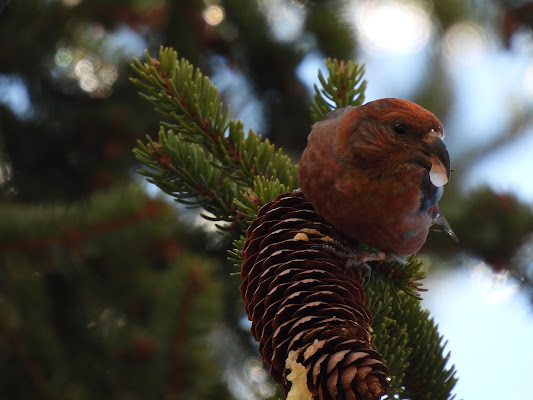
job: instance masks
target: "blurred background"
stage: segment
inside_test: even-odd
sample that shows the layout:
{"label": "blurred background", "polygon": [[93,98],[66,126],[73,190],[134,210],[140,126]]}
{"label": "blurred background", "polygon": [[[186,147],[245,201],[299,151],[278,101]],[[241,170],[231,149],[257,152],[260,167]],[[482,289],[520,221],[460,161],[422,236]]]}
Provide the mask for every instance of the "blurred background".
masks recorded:
{"label": "blurred background", "polygon": [[444,124],[454,171],[440,206],[461,241],[458,245],[441,233],[432,233],[421,255],[429,270],[424,301],[438,323],[458,371],[457,398],[474,399],[530,398],[533,349],[532,285],[533,280],[533,2],[513,0],[454,1],[287,0],[0,0],[0,399],[226,399],[259,399],[272,395],[273,387],[250,338],[233,266],[225,260],[228,245],[195,211],[176,206],[141,178],[131,151],[137,140],[157,133],[159,119],[129,81],[132,57],[144,58],[144,48],[156,55],[160,45],[169,45],[209,75],[231,108],[233,115],[298,159],[310,127],[309,107],[318,69],[325,71],[324,58],[354,59],[366,65],[367,101],[383,97],[401,97],[417,102],[435,113]]}

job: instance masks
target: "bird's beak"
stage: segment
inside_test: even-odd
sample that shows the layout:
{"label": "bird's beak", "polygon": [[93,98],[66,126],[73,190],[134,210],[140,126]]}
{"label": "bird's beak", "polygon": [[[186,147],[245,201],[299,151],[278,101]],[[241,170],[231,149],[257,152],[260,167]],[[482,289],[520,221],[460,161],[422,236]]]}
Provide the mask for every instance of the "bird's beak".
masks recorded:
{"label": "bird's beak", "polygon": [[430,177],[431,183],[437,187],[441,187],[447,183],[451,172],[449,154],[445,145],[442,139],[444,134],[432,130],[426,134],[419,146],[420,152],[414,157],[412,161],[416,162],[430,171]]}
{"label": "bird's beak", "polygon": [[443,135],[432,130],[423,138],[422,151],[429,155],[431,163],[430,174],[430,181],[437,187],[441,187],[447,183],[451,172],[449,154],[445,145],[442,139]]}

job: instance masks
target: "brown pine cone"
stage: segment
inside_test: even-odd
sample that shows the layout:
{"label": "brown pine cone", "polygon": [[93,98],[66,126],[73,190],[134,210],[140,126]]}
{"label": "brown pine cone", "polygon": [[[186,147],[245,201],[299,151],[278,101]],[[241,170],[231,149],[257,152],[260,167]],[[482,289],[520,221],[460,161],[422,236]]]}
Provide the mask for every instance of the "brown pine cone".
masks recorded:
{"label": "brown pine cone", "polygon": [[371,313],[365,306],[366,299],[359,268],[346,268],[346,259],[338,256],[334,250],[336,244],[353,248],[354,244],[319,216],[300,191],[281,195],[261,209],[247,231],[243,254],[241,294],[245,302],[247,315],[252,322],[251,333],[259,343],[259,351],[274,380],[282,384],[289,399],[379,399],[389,388],[387,368],[383,365],[381,355],[371,348]]}

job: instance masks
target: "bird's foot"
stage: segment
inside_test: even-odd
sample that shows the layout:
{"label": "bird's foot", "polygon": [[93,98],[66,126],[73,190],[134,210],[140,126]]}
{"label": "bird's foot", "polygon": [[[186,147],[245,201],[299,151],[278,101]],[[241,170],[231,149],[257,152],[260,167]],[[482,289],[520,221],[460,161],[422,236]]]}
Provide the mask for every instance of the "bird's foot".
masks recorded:
{"label": "bird's foot", "polygon": [[346,259],[344,272],[346,273],[349,269],[355,268],[359,271],[364,288],[368,283],[371,275],[371,267],[366,263],[369,261],[379,261],[387,259],[387,254],[380,250],[362,250],[348,246],[338,241],[331,241],[326,244],[312,247],[319,248],[327,252],[337,258]]}

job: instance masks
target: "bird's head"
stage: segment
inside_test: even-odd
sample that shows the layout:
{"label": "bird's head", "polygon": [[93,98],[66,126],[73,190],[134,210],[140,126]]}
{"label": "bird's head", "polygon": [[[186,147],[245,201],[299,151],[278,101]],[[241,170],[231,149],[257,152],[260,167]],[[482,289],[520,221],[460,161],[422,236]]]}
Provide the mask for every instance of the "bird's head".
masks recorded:
{"label": "bird's head", "polygon": [[341,114],[334,146],[337,153],[345,163],[364,169],[370,172],[375,170],[377,174],[396,172],[401,173],[407,170],[425,169],[429,172],[431,181],[436,187],[440,187],[447,183],[450,173],[450,161],[448,152],[443,140],[444,134],[442,125],[435,115],[417,104],[404,100],[391,98],[387,98],[366,103],[362,106],[352,108]]}

